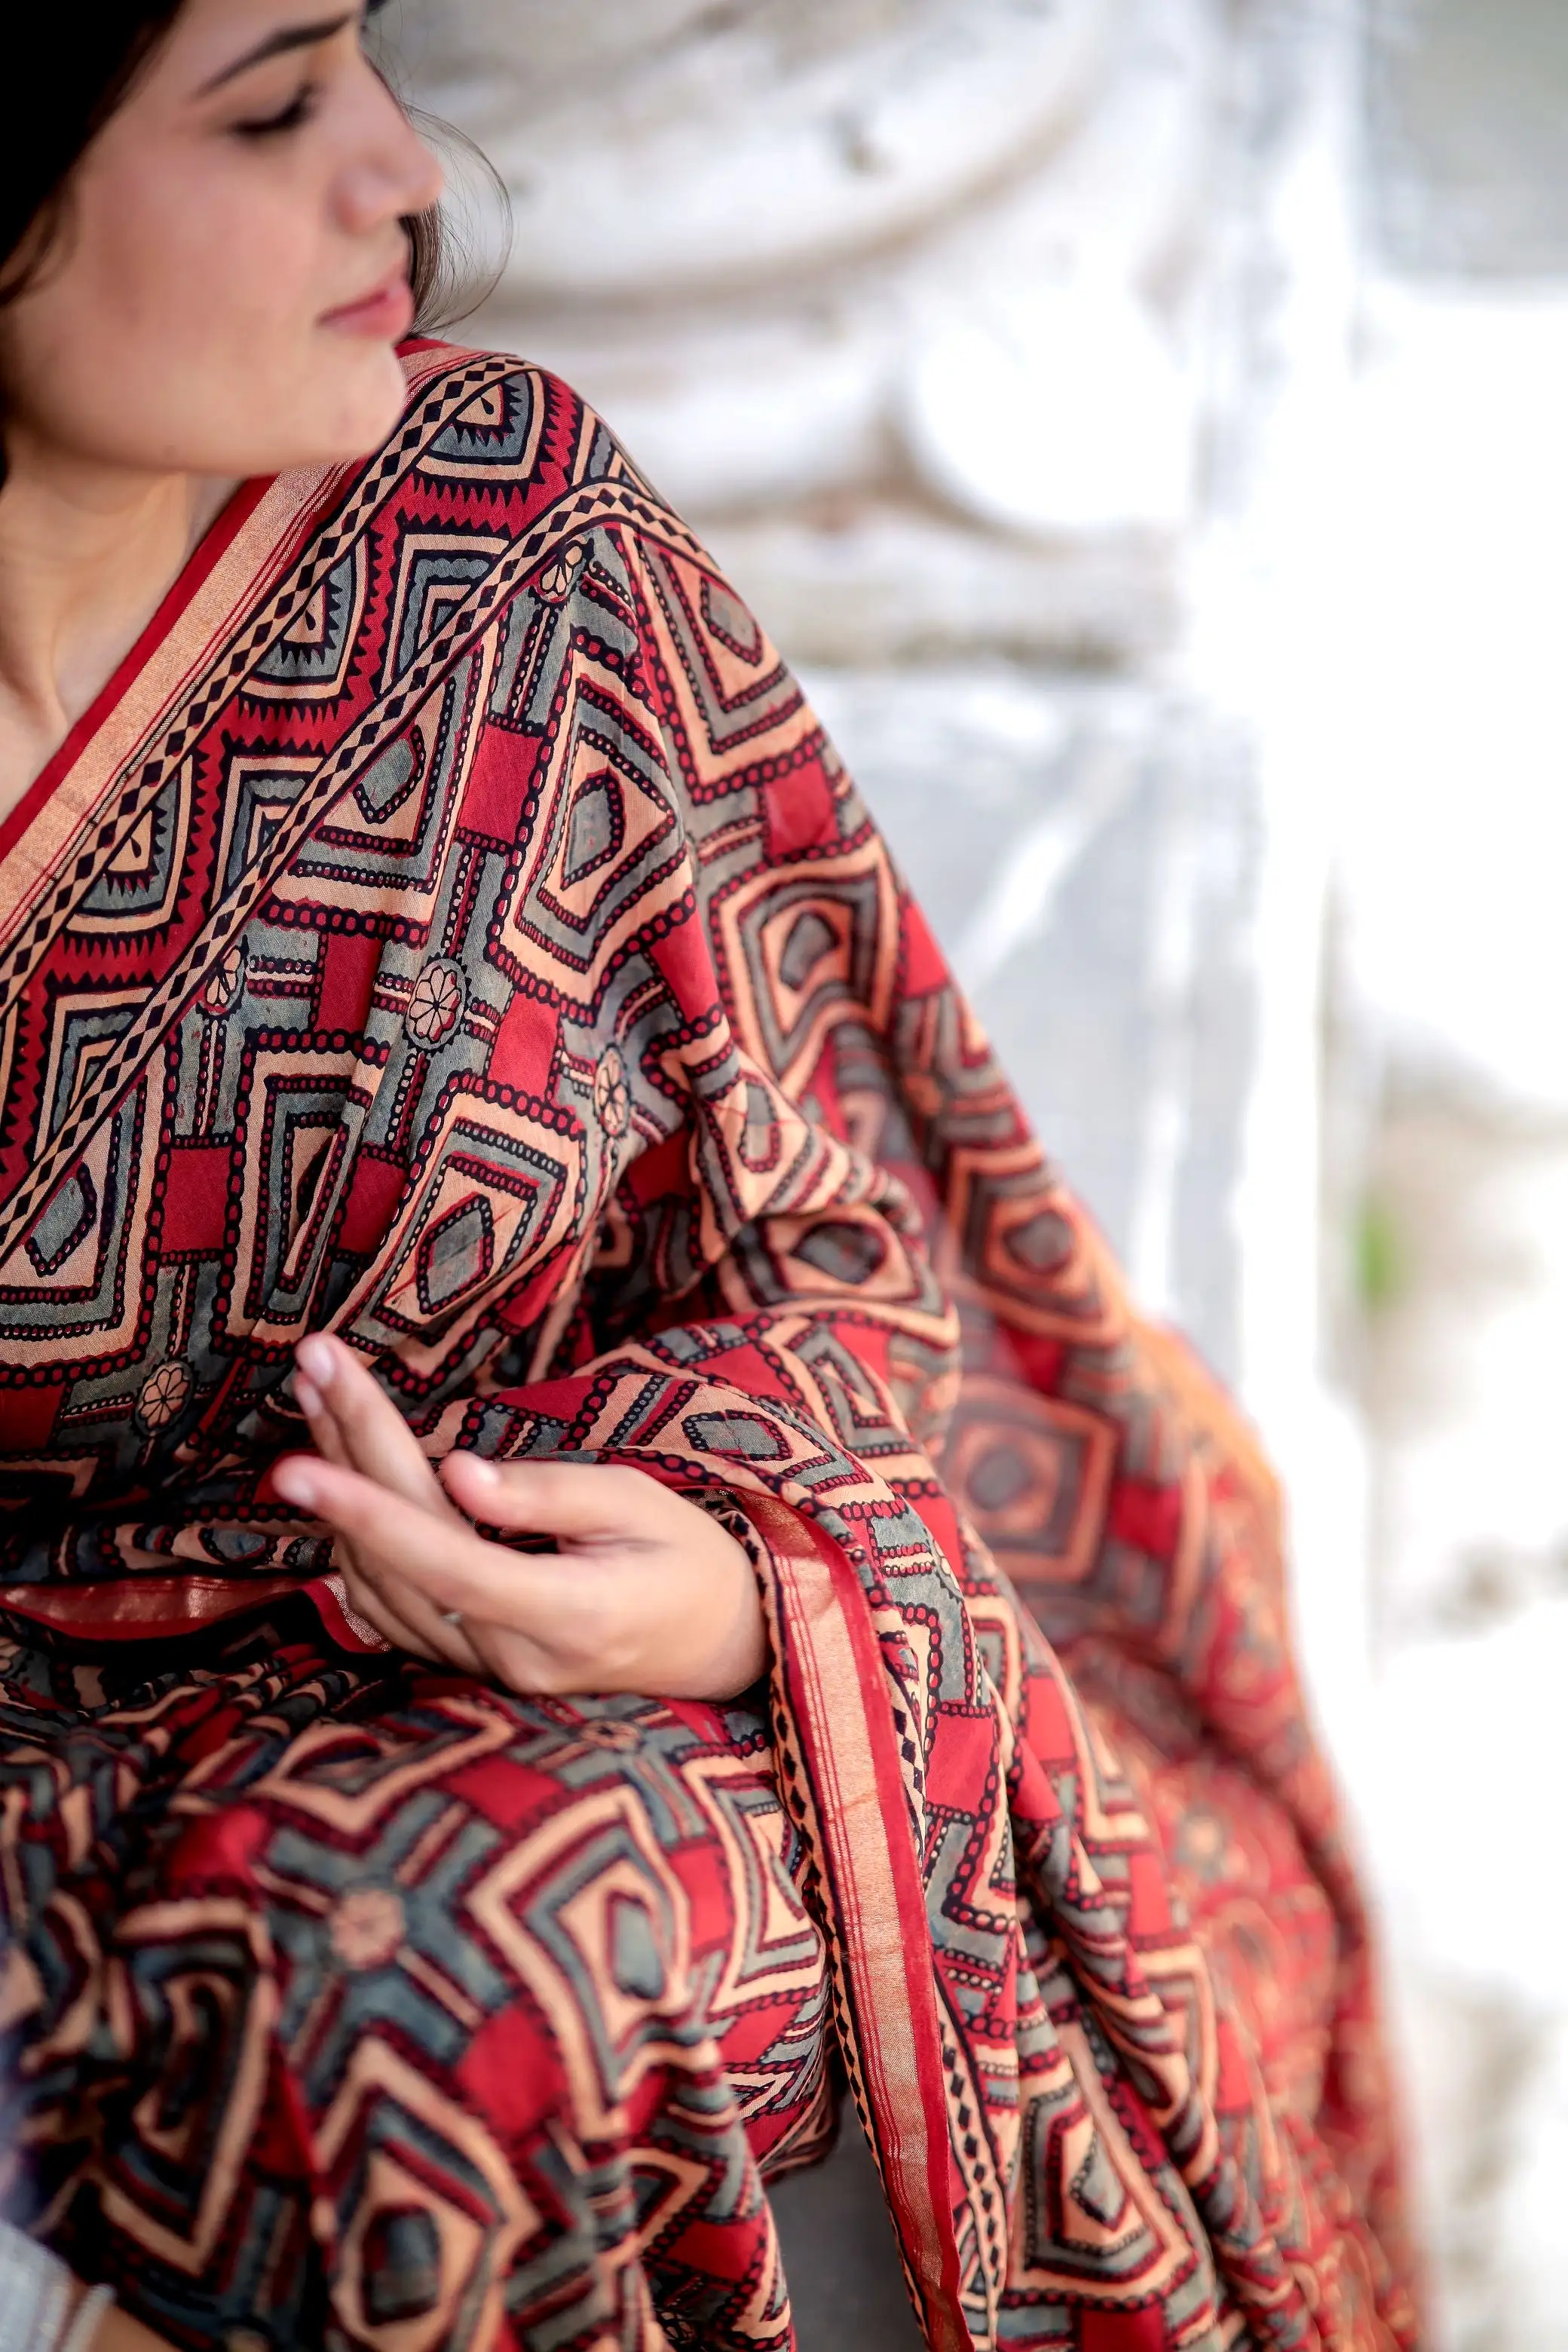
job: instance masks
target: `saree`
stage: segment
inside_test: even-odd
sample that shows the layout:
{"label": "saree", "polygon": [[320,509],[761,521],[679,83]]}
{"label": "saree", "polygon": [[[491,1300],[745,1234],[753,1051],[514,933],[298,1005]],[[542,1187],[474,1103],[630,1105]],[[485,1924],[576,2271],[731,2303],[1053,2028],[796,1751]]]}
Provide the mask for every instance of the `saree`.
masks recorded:
{"label": "saree", "polygon": [[[412,344],[404,421],[371,461],[242,489],[121,672],[0,834],[0,1860],[5,2207],[174,2344],[622,2351],[794,2343],[765,2181],[823,2153],[846,2102],[872,2142],[918,2319],[935,2352],[1412,2347],[1418,2333],[1367,1926],[1290,1654],[1277,1495],[1244,1425],[1178,1340],[1138,1323],[1102,1244],[1043,1155],[831,746],[752,614],[594,415],[560,382],[512,357]],[[630,1465],[721,1516],[755,1560],[773,1642],[768,1684],[732,1706],[525,1699],[389,1651],[351,1607],[324,1537],[271,1493],[268,1466],[302,1440],[290,1349],[317,1328],[359,1349],[428,1451]]]}

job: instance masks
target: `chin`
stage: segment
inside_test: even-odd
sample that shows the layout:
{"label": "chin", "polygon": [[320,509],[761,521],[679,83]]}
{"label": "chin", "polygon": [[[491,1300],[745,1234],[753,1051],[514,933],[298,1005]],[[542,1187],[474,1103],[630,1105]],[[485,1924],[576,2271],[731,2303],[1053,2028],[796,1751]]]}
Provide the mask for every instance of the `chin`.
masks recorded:
{"label": "chin", "polygon": [[368,454],[381,446],[396,426],[408,394],[401,361],[391,345],[374,345],[353,356],[348,365],[342,352],[332,354],[331,383],[319,383],[313,406],[320,423],[313,457],[333,462]]}

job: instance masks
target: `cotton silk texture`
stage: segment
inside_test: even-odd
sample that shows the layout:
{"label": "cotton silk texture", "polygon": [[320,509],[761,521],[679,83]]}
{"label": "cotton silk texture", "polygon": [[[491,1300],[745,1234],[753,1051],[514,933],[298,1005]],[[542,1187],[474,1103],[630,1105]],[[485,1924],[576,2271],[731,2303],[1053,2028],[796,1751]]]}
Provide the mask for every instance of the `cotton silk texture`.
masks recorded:
{"label": "cotton silk texture", "polygon": [[[1239,1423],[1180,1345],[1135,1323],[1100,1242],[1050,1170],[800,690],[701,551],[571,392],[515,359],[417,345],[405,423],[372,463],[251,488],[235,501],[122,674],[0,835],[0,1819],[9,2206],[177,2346],[752,2351],[794,2340],[763,2179],[823,2149],[842,2076],[868,2126],[930,2345],[1121,2352],[1246,2346],[1384,2352],[1416,2342],[1365,1930],[1288,1648],[1273,1488]],[[755,1556],[773,1633],[769,1712],[628,1700],[532,1703],[386,1652],[348,1606],[324,1538],[269,1496],[267,1466],[304,1437],[290,1391],[292,1343],[321,1328],[361,1351],[429,1451],[630,1464],[719,1510]]]}

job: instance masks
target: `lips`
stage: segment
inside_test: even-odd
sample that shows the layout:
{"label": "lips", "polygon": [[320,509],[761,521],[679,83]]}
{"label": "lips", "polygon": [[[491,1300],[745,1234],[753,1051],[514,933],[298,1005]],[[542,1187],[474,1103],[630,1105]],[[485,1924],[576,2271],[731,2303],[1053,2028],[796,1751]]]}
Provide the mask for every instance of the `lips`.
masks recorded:
{"label": "lips", "polygon": [[337,331],[379,340],[398,341],[412,325],[415,305],[405,266],[388,272],[385,278],[364,296],[323,314],[321,324]]}

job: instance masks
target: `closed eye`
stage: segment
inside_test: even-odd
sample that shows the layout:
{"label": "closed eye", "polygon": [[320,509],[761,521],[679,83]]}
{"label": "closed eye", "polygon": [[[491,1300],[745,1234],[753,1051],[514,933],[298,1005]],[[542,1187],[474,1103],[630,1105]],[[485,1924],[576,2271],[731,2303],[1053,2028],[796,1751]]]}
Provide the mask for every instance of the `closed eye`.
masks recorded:
{"label": "closed eye", "polygon": [[237,134],[248,140],[260,140],[287,133],[301,127],[313,117],[320,94],[319,85],[310,83],[281,110],[268,117],[238,122],[232,126]]}

